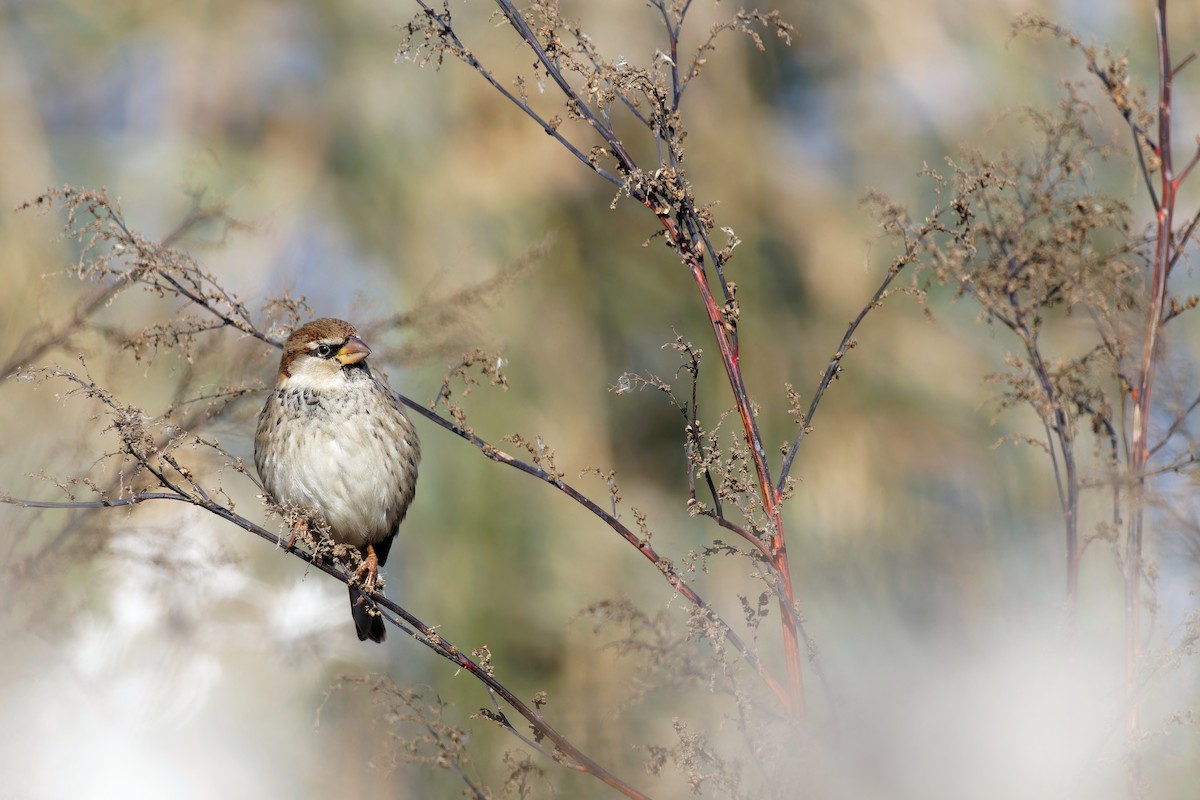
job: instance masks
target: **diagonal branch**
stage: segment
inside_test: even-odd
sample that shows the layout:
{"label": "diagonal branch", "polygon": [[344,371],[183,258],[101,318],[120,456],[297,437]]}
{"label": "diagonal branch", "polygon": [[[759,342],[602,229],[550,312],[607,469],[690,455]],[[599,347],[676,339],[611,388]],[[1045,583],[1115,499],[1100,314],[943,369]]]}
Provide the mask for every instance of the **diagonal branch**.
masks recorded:
{"label": "diagonal branch", "polygon": [[[407,631],[421,643],[471,675],[523,717],[567,758],[563,765],[595,777],[627,797],[646,800],[647,796],[619,779],[584,753],[547,722],[543,715],[529,706],[495,677],[492,671],[483,667],[406,609],[379,593],[373,593],[371,599],[410,625],[417,632]],[[122,498],[91,501],[48,502],[15,498],[0,493],[0,502],[26,508],[109,508],[130,506],[153,500],[168,500],[187,503],[200,508],[255,535],[343,583],[349,584],[355,577],[354,570],[346,571],[320,557],[298,549],[286,550],[287,540],[212,500],[198,484],[192,484],[197,492],[190,494],[178,487],[168,492],[138,492]]]}
{"label": "diagonal branch", "polygon": [[759,675],[779,700],[785,702],[788,694],[748,646],[666,559],[659,555],[649,542],[641,538],[618,519],[570,484],[542,469],[512,456],[450,420],[397,392],[398,399],[416,413],[472,444],[488,459],[514,468],[556,488],[601,520],[656,567],[673,589],[694,605],[711,623],[718,626],[724,637]]}

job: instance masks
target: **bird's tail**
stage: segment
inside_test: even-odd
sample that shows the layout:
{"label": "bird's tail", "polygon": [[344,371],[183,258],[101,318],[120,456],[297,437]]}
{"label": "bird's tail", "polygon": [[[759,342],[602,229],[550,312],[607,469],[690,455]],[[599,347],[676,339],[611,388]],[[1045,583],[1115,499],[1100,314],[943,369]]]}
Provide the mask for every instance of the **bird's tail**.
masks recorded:
{"label": "bird's tail", "polygon": [[349,585],[349,592],[352,614],[360,641],[371,640],[378,643],[383,643],[386,639],[386,628],[384,620],[376,606],[362,591],[357,585]]}

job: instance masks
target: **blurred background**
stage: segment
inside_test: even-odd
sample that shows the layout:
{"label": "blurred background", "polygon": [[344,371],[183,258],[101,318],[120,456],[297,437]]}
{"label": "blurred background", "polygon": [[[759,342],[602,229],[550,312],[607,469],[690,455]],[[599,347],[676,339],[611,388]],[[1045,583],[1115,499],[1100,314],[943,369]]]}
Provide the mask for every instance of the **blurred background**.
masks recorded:
{"label": "blurred background", "polygon": [[[374,342],[394,388],[429,402],[460,353],[478,345],[503,354],[510,389],[478,388],[463,401],[476,432],[494,442],[510,432],[547,442],[566,476],[604,503],[609,491],[587,468],[616,469],[624,519],[646,512],[656,548],[680,564],[720,534],[688,513],[680,417],[657,392],[611,392],[623,372],[654,374],[685,387],[669,343],[678,334],[714,352],[696,293],[670,252],[653,242],[654,220],[582,167],[462,63],[423,67],[394,57],[411,3],[224,1],[185,4],[0,0],[0,244],[0,360],[66,317],[93,288],[72,276],[79,244],[61,236],[63,213],[9,212],[52,186],[106,187],[133,228],[153,240],[174,231],[196,202],[221,204],[235,224],[198,226],[179,244],[254,311],[282,292],[305,296],[313,313],[369,322],[423,309],[500,273],[545,240],[549,249],[517,277],[457,309],[450,322],[426,319]],[[1104,542],[1087,552],[1077,626],[1065,627],[1061,519],[1048,460],[1033,447],[993,446],[1006,432],[1039,433],[1030,411],[997,415],[984,380],[1014,344],[942,289],[933,291],[933,320],[901,296],[870,316],[799,457],[787,519],[792,565],[828,685],[809,675],[813,721],[773,756],[792,764],[783,797],[1125,797],[1119,576]],[[490,703],[477,684],[403,636],[371,648],[354,639],[342,587],[240,530],[187,508],[156,506],[84,513],[0,507],[0,797],[454,797],[465,785],[447,769],[403,762],[399,738],[416,735],[352,677],[378,673],[446,704],[443,721],[467,729],[479,778],[500,791],[519,743],[471,714]],[[924,215],[934,196],[918,172],[969,144],[988,152],[1025,148],[1033,138],[1011,111],[1057,104],[1062,80],[1089,82],[1080,58],[1060,43],[1009,36],[1015,15],[1035,10],[1128,55],[1138,80],[1155,75],[1152,4],[1118,0],[863,0],[832,5],[781,0],[775,4],[796,27],[791,47],[767,36],[765,54],[735,33],[723,37],[684,101],[689,173],[699,197],[743,240],[727,270],[740,289],[742,361],[769,448],[795,435],[783,384],[792,382],[806,405],[846,326],[874,291],[893,252],[858,201],[874,186]],[[674,721],[711,733],[712,746],[745,767],[743,789],[772,780],[741,743],[727,703],[606,646],[620,633],[582,613],[602,600],[626,600],[684,632],[688,613],[654,568],[577,505],[420,421],[425,454],[417,498],[389,562],[387,593],[463,649],[488,644],[499,676],[521,696],[548,691],[547,719],[592,756],[656,797],[688,793],[680,774],[645,775],[646,746],[675,744]],[[114,334],[168,321],[182,305],[134,291],[100,310],[95,325],[37,359],[74,368],[83,354],[97,381],[152,415],[162,413],[183,370],[198,368],[203,385],[272,381],[279,353],[225,332],[192,368],[171,351],[136,360]],[[57,385],[0,382],[0,491],[46,501],[64,498],[54,481],[111,468],[98,409]],[[1195,659],[1162,671],[1147,691],[1143,777],[1154,798],[1192,798],[1200,779]],[[563,3],[608,57],[648,65],[665,45],[657,16],[640,0]],[[479,1],[452,5],[461,37],[504,84],[531,61]],[[1154,550],[1161,586],[1152,648],[1164,647],[1195,600],[1196,550]],[[759,594],[745,559],[713,558],[691,578],[728,620],[743,617],[737,594]],[[203,431],[235,456],[249,459],[258,398]],[[197,456],[244,514],[271,527],[251,480]],[[1150,220],[1137,172],[1117,156],[1095,178]],[[549,777],[536,796],[608,796],[603,786],[539,758]],[[700,408],[711,428],[731,404],[715,357],[705,357]],[[1184,73],[1177,88],[1179,142],[1200,129],[1195,75]],[[692,47],[735,8],[696,1],[684,42]],[[1200,7],[1176,2],[1170,24],[1181,55],[1200,35]],[[1119,120],[1097,96],[1097,128],[1127,142]],[[779,665],[775,616],[759,633],[764,659]]]}

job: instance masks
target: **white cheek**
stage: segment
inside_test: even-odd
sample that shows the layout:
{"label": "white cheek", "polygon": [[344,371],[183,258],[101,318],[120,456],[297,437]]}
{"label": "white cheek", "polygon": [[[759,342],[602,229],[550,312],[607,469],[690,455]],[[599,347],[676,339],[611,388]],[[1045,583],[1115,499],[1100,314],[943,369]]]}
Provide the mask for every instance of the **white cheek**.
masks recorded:
{"label": "white cheek", "polygon": [[293,372],[281,383],[279,388],[309,390],[322,393],[344,389],[345,379],[340,365],[335,362],[314,358],[302,358],[293,363]]}

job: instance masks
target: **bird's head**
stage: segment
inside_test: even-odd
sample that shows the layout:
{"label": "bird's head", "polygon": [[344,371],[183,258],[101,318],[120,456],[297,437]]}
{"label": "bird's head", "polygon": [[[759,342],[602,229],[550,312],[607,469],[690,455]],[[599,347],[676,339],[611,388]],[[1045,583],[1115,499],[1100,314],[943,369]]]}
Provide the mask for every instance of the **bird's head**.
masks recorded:
{"label": "bird's head", "polygon": [[343,370],[359,367],[371,351],[350,323],[335,318],[322,318],[310,322],[295,330],[286,341],[277,379],[277,388],[285,387],[317,390],[330,389],[340,386],[345,377]]}

